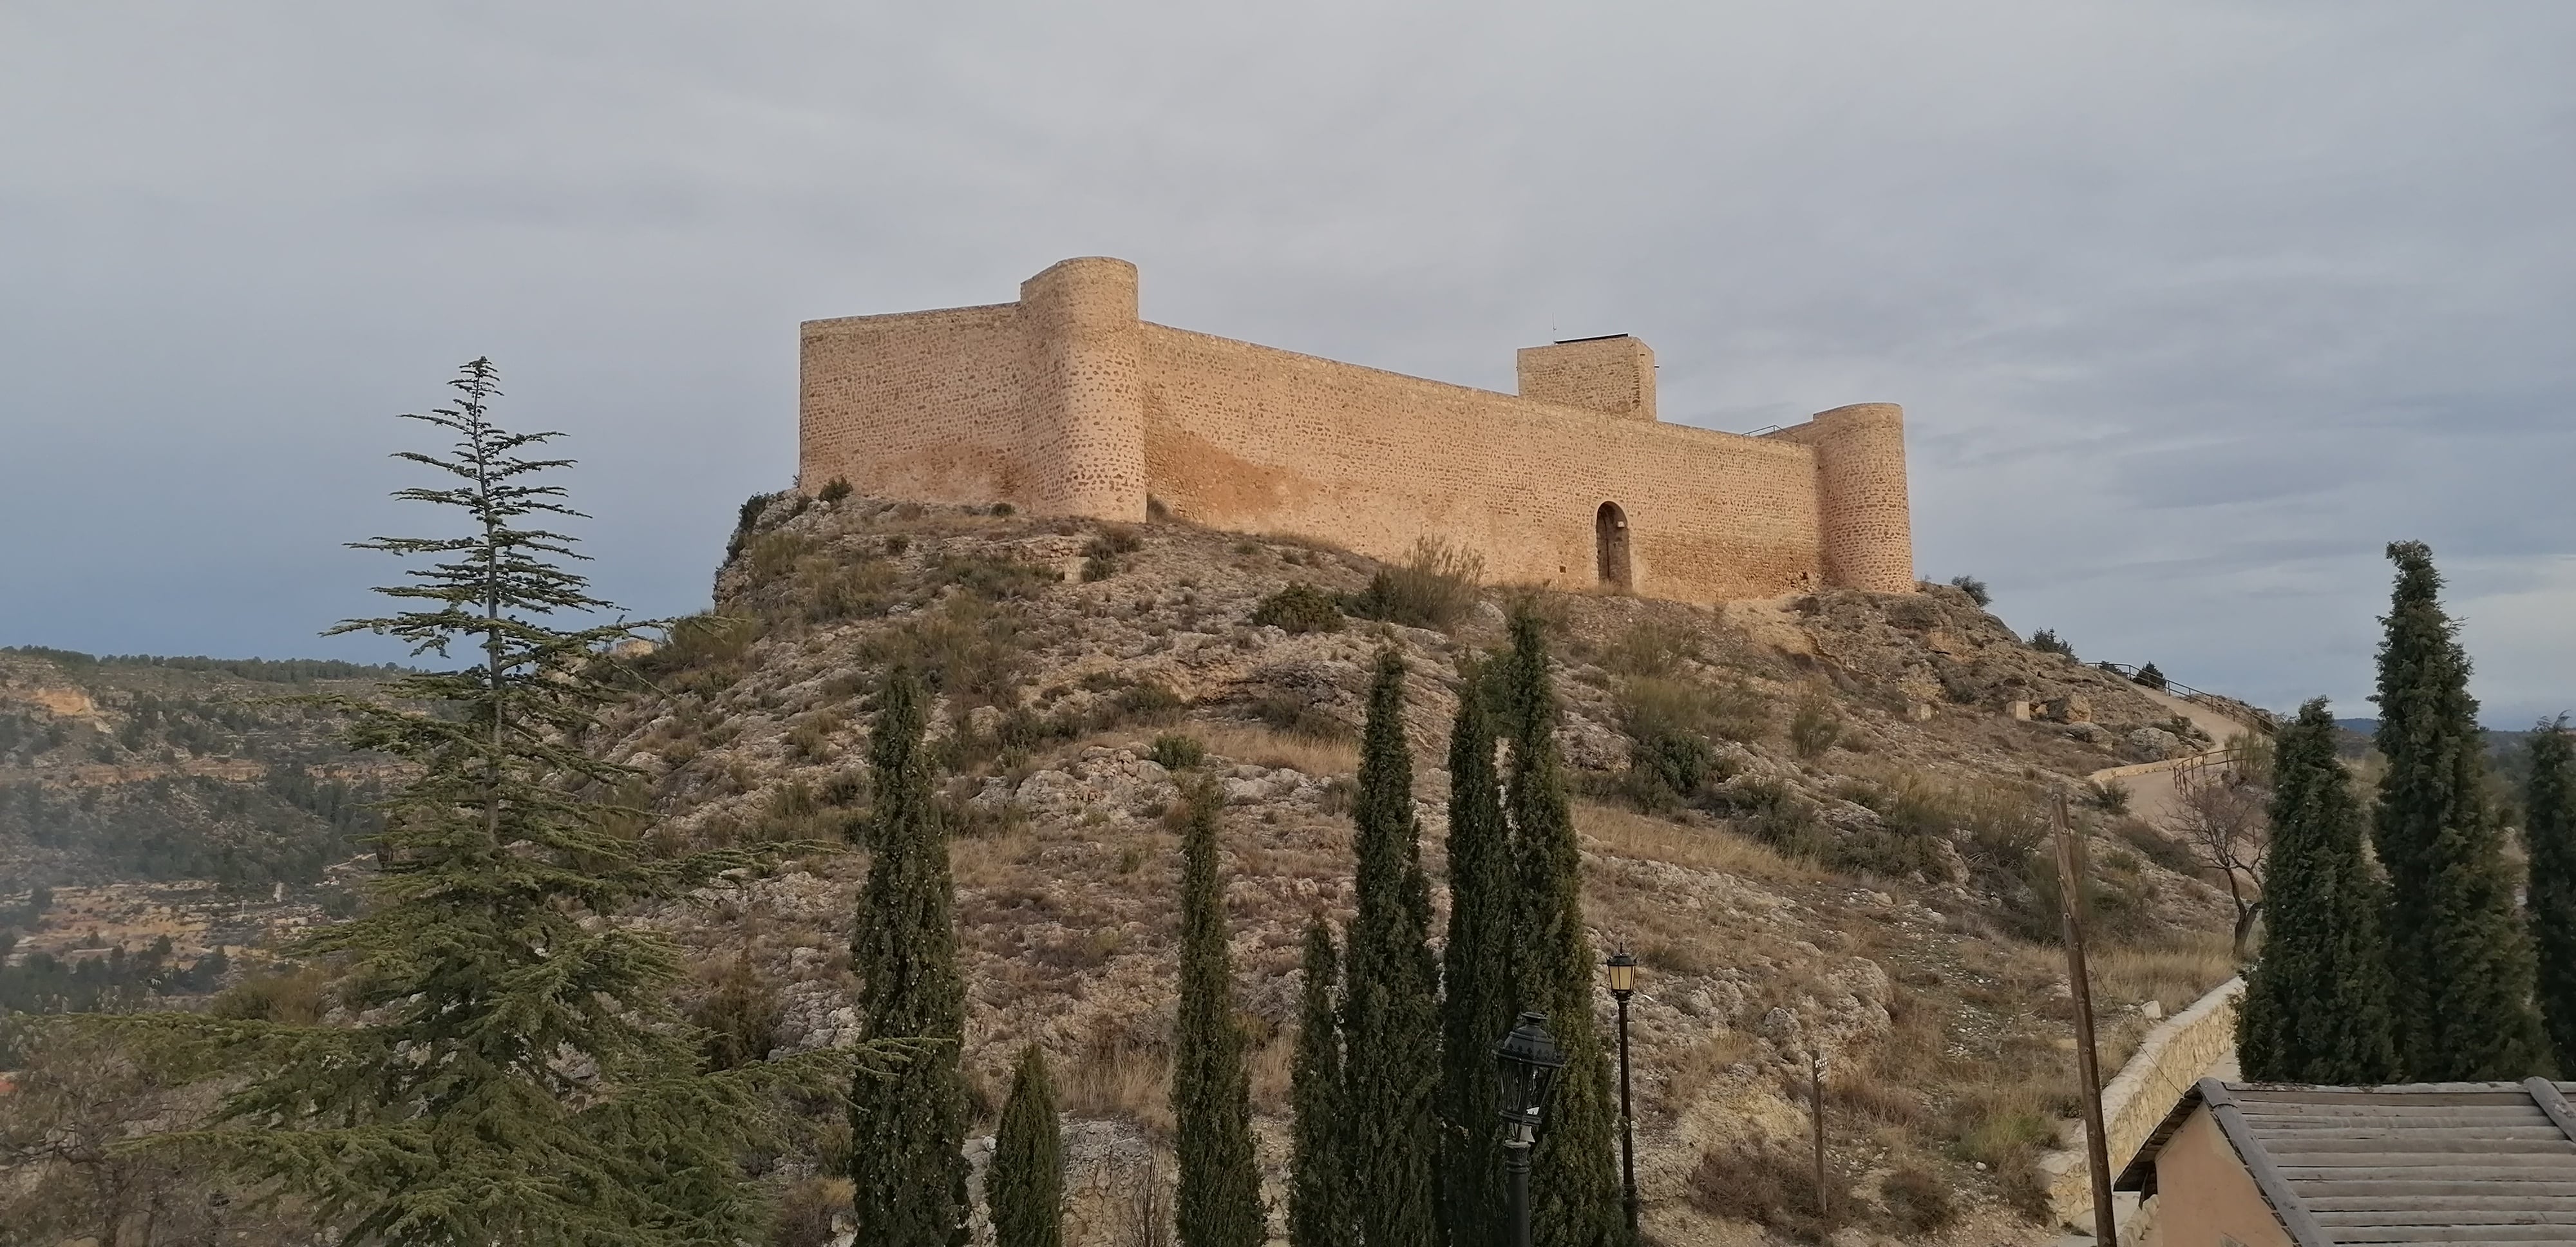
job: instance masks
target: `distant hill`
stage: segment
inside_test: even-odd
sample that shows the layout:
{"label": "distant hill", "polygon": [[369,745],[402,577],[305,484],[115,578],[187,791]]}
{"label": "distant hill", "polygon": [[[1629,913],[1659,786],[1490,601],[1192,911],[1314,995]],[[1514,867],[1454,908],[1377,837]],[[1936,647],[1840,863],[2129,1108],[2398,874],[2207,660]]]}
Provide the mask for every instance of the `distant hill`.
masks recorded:
{"label": "distant hill", "polygon": [[327,865],[352,855],[351,837],[371,828],[370,802],[383,786],[382,760],[352,753],[340,745],[338,716],[293,698],[311,693],[371,692],[402,669],[326,660],[221,659],[201,657],[105,656],[33,646],[0,648],[0,897],[35,885],[199,879],[239,891],[316,883]]}

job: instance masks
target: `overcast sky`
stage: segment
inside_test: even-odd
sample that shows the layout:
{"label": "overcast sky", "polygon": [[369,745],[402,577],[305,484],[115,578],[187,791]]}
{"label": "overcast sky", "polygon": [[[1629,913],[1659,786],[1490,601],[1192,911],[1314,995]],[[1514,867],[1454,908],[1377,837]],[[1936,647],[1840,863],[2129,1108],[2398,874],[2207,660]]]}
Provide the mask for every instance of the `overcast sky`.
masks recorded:
{"label": "overcast sky", "polygon": [[2009,623],[2278,707],[2320,692],[2364,716],[2390,539],[2429,540],[2447,574],[2494,726],[2576,705],[2576,73],[2576,4],[1983,0],[1625,5],[610,3],[144,5],[18,0],[0,22],[0,640],[100,651],[394,657],[317,630],[362,611],[390,569],[338,543],[415,525],[381,495],[409,480],[386,456],[459,361],[489,353],[504,369],[506,421],[567,431],[601,586],[644,614],[702,607],[736,504],[792,475],[799,319],[997,301],[1056,258],[1110,253],[1139,263],[1148,319],[1445,380],[1510,390],[1515,346],[1632,331],[1658,351],[1664,418],[1744,431],[1857,400],[1906,405],[1919,573],[1984,577]]}

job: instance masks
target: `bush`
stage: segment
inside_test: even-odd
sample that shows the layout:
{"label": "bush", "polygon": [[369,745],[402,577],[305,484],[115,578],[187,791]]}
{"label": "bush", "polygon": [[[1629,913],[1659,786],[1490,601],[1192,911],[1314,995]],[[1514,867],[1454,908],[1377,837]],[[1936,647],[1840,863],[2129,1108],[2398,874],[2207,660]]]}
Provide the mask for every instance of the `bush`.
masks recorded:
{"label": "bush", "polygon": [[1789,728],[1789,741],[1795,754],[1801,758],[1814,758],[1822,755],[1841,739],[1843,721],[1830,701],[1819,692],[1812,690],[1798,704]]}
{"label": "bush", "polygon": [[1150,755],[1153,761],[1167,769],[1175,771],[1198,767],[1205,762],[1205,747],[1194,737],[1181,734],[1165,734],[1156,737],[1152,742]]}
{"label": "bush", "polygon": [[853,487],[845,477],[835,477],[818,492],[818,499],[827,504],[835,504],[849,497],[853,491]]}
{"label": "bush", "polygon": [[1366,590],[1345,603],[1346,614],[1411,627],[1445,630],[1464,618],[1474,608],[1483,573],[1482,557],[1437,538],[1419,538],[1402,562],[1378,572]]}
{"label": "bush", "polygon": [[1333,595],[1304,582],[1293,582],[1280,590],[1262,599],[1251,614],[1249,621],[1253,626],[1275,626],[1290,634],[1339,632],[1345,624],[1339,603]]}
{"label": "bush", "polygon": [[1952,578],[1949,583],[1963,592],[1981,609],[1991,605],[1991,595],[1988,585],[1981,580],[1972,576],[1963,574]]}
{"label": "bush", "polygon": [[1022,599],[1034,596],[1045,587],[1058,582],[1062,576],[1054,569],[1004,558],[975,555],[943,557],[931,570],[933,587],[946,584],[958,585],[969,593],[987,600]]}
{"label": "bush", "polygon": [[1600,663],[1614,674],[1629,677],[1671,677],[1683,661],[1702,658],[1698,636],[1691,631],[1658,619],[1649,618],[1638,621],[1620,632],[1603,652]]}
{"label": "bush", "polygon": [[728,541],[725,560],[729,563],[739,557],[754,532],[760,517],[775,494],[761,493],[750,496],[739,508],[736,526]]}
{"label": "bush", "polygon": [[1945,1183],[1919,1166],[1903,1164],[1882,1180],[1882,1197],[1890,1220],[1896,1228],[1914,1235],[1930,1235],[1946,1228],[1956,1217],[1957,1211]]}
{"label": "bush", "polygon": [[2086,781],[2082,795],[2084,805],[2108,815],[2118,816],[2128,813],[2131,807],[2132,793],[2127,785],[2116,778],[2104,781]]}
{"label": "bush", "polygon": [[1854,1203],[1847,1180],[1828,1166],[1825,1207],[1820,1208],[1812,1157],[1796,1146],[1752,1142],[1727,1144],[1708,1149],[1692,1173],[1687,1190],[1688,1202],[1703,1213],[1754,1223],[1804,1241],[1819,1242],[1849,1222]]}
{"label": "bush", "polygon": [[2168,680],[2154,663],[2150,661],[2136,671],[2132,678],[2135,683],[2141,686],[2161,691],[2168,687]]}
{"label": "bush", "polygon": [[1332,741],[1347,739],[1351,734],[1349,727],[1326,711],[1303,699],[1286,695],[1272,695],[1255,702],[1252,708],[1255,718],[1282,734],[1309,740]]}
{"label": "bush", "polygon": [[2033,635],[2029,643],[2031,648],[2040,652],[2060,655],[2071,659],[2075,658],[2075,652],[2070,644],[2061,639],[2052,629],[2041,629]]}
{"label": "bush", "polygon": [[778,1042],[784,1011],[779,995],[760,977],[746,953],[738,955],[715,976],[711,991],[689,1014],[690,1021],[702,1030],[701,1054],[709,1070],[733,1069],[766,1059]]}

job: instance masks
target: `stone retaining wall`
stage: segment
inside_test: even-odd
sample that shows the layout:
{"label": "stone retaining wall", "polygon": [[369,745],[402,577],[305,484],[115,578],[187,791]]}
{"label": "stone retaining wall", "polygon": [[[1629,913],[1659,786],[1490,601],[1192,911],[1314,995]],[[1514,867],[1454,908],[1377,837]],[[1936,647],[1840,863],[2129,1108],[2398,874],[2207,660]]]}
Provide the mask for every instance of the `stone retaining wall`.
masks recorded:
{"label": "stone retaining wall", "polygon": [[[2232,978],[2149,1032],[2137,1051],[2103,1090],[2103,1108],[2110,1163],[2115,1179],[2178,1101],[2185,1090],[2234,1051],[2236,1006],[2246,987],[2242,978]],[[2039,1162],[2054,1217],[2061,1223],[2081,1227],[2090,1226],[2092,1200],[2085,1151],[2081,1147],[2050,1153]]]}

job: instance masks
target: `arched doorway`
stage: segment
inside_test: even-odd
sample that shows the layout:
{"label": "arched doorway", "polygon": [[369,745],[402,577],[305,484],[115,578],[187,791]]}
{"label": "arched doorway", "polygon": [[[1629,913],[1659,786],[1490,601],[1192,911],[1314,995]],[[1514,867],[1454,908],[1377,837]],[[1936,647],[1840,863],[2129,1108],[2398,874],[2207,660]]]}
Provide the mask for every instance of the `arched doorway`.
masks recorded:
{"label": "arched doorway", "polygon": [[1629,524],[1622,508],[1614,502],[1604,502],[1599,507],[1596,518],[1596,546],[1598,578],[1602,585],[1624,591],[1632,587],[1631,546]]}

